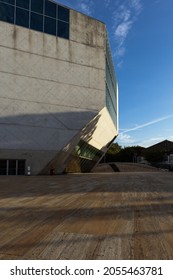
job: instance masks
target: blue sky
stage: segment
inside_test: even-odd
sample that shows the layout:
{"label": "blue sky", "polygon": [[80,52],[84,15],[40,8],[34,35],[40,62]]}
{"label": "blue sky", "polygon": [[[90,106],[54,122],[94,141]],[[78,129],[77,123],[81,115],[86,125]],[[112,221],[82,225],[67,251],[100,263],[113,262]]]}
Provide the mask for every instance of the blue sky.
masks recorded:
{"label": "blue sky", "polygon": [[141,145],[146,147],[166,139],[173,141],[173,27],[173,0],[77,0],[59,0],[58,2],[101,20],[106,23],[113,56],[115,70],[119,86],[119,135],[116,140],[120,145],[125,146]]}

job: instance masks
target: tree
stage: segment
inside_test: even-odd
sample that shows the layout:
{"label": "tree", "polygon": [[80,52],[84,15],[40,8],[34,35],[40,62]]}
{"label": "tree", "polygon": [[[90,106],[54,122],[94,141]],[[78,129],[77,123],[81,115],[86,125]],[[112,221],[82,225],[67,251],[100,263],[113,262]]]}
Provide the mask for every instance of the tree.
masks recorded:
{"label": "tree", "polygon": [[110,148],[109,148],[102,161],[107,162],[114,162],[115,160],[115,155],[119,153],[121,151],[122,147],[117,143],[113,143]]}
{"label": "tree", "polygon": [[115,155],[116,154],[120,152],[122,148],[118,143],[113,143],[109,149],[108,148],[107,154]]}
{"label": "tree", "polygon": [[148,162],[153,163],[158,163],[162,161],[163,160],[164,152],[162,151],[155,151],[149,150],[151,151],[146,151],[145,153],[145,157]]}
{"label": "tree", "polygon": [[126,147],[122,148],[121,146],[116,143],[114,143],[110,148],[106,154],[106,162],[134,162],[138,155],[139,156],[140,156],[144,149],[143,147],[139,146]]}

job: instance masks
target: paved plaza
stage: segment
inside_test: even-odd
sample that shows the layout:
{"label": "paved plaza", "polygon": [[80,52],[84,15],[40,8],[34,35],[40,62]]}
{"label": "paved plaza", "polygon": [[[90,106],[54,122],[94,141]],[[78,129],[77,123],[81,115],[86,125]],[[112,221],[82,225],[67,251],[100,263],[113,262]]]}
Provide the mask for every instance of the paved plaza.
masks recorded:
{"label": "paved plaza", "polygon": [[123,173],[94,174],[75,174],[58,176],[18,177],[0,176],[0,259],[72,259],[76,260],[81,259],[132,259],[173,259],[173,172],[167,172]]}

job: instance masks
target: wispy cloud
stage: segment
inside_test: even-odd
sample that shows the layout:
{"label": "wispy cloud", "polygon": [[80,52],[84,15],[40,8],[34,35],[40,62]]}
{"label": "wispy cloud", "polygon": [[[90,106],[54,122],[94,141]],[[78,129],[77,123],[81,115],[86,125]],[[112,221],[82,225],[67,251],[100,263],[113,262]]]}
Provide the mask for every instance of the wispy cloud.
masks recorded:
{"label": "wispy cloud", "polygon": [[138,142],[138,145],[144,147],[148,147],[160,142],[164,140],[165,140],[165,138],[160,136],[161,137],[153,137],[148,139],[144,139],[144,140]]}
{"label": "wispy cloud", "polygon": [[94,10],[94,0],[84,0],[78,1],[62,0],[54,0],[58,3],[60,3],[64,5],[68,5],[67,6],[77,10],[84,13],[85,14],[89,15],[89,16],[93,14]]}
{"label": "wispy cloud", "polygon": [[[151,126],[160,122],[173,118],[173,115],[168,115],[170,116],[167,116],[155,119],[149,122],[147,122],[143,124],[134,126],[135,127],[127,129],[123,129],[119,130],[121,131],[119,135],[118,136],[117,140],[120,145],[128,146],[133,145],[139,145],[145,147],[147,147],[164,140],[165,138],[165,137],[160,135],[155,137],[152,137],[148,139],[141,139],[143,140],[136,139],[130,135],[130,132],[136,131],[142,129],[146,127]],[[169,139],[171,141],[173,140],[173,136],[170,136]]]}
{"label": "wispy cloud", "polygon": [[116,46],[115,56],[119,59],[123,57],[125,53],[126,49],[125,48],[125,41],[129,33],[129,32],[137,19],[142,10],[143,6],[142,4],[142,0],[124,0],[122,5],[122,2],[117,0],[115,3],[115,10],[113,13],[113,32],[116,44],[117,48]]}
{"label": "wispy cloud", "polygon": [[145,127],[150,126],[157,123],[161,122],[168,119],[173,118],[173,115],[168,115],[170,116],[166,116],[164,117],[158,118],[149,122],[139,125],[136,126],[132,128],[128,129],[127,129],[121,133],[123,134],[129,132],[138,130]]}
{"label": "wispy cloud", "polygon": [[118,139],[118,140],[121,144],[122,145],[130,145],[134,144],[135,140],[128,134],[126,133],[121,133],[123,134],[119,134]]}
{"label": "wispy cloud", "polygon": [[84,13],[88,15],[92,15],[93,11],[93,7],[94,3],[92,0],[83,0],[79,2],[77,6],[78,10],[79,10]]}

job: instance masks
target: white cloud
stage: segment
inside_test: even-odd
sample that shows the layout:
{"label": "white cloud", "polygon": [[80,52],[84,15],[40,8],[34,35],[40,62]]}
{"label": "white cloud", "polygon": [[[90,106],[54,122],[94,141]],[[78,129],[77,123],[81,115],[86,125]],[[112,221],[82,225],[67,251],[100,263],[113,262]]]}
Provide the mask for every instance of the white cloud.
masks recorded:
{"label": "white cloud", "polygon": [[82,0],[84,1],[80,1],[78,4],[78,9],[82,12],[88,15],[92,15],[93,11],[93,4],[94,4],[92,0]]}
{"label": "white cloud", "polygon": [[136,15],[140,14],[140,13],[142,9],[142,4],[141,0],[130,0],[130,3],[131,7],[135,10],[136,14]]}
{"label": "white cloud", "polygon": [[156,138],[144,139],[146,140],[139,141],[138,145],[144,147],[149,147],[160,142],[164,141],[166,139],[163,137],[154,137]]}
{"label": "white cloud", "polygon": [[116,29],[115,31],[115,35],[119,38],[121,39],[121,37],[124,41],[124,37],[125,39],[131,27],[132,23],[132,21],[126,21],[121,23],[120,23]]}
{"label": "white cloud", "polygon": [[116,140],[118,140],[118,142],[122,145],[129,145],[134,143],[135,141],[129,134],[123,133],[121,134],[119,134]]}
{"label": "white cloud", "polygon": [[120,46],[120,47],[116,49],[115,54],[115,56],[122,57],[124,56],[125,52],[126,51],[124,46]]}
{"label": "white cloud", "polygon": [[125,53],[125,41],[131,29],[138,17],[142,10],[142,0],[124,0],[123,4],[122,4],[118,1],[117,0],[114,8],[115,10],[113,14],[113,32],[115,40],[117,45],[115,53],[116,58],[122,57]]}
{"label": "white cloud", "polygon": [[81,11],[85,13],[86,14],[91,15],[92,13],[91,9],[89,5],[85,3],[81,3],[80,6]]}

